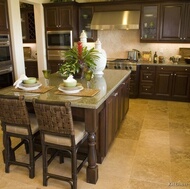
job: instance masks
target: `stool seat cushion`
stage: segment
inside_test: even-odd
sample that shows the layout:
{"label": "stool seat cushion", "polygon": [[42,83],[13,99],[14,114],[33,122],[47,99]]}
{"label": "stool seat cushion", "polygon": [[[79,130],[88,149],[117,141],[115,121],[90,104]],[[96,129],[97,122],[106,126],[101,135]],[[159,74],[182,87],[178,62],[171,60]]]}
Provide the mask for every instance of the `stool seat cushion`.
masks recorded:
{"label": "stool seat cushion", "polygon": [[[45,134],[45,142],[51,143],[59,145],[67,146],[71,146],[71,142],[70,138],[58,136],[53,135]],[[75,142],[77,145],[79,141],[80,142],[83,138],[86,133],[85,129],[85,125],[84,122],[74,121],[73,124],[74,122],[75,138]]]}
{"label": "stool seat cushion", "polygon": [[[24,135],[28,135],[29,134],[27,128],[25,127],[17,126],[7,125],[6,130],[7,128],[7,132],[18,134]],[[35,134],[38,130],[39,132],[39,128],[37,120],[35,114],[31,114],[33,113],[29,114],[29,116],[31,127],[32,134]]]}

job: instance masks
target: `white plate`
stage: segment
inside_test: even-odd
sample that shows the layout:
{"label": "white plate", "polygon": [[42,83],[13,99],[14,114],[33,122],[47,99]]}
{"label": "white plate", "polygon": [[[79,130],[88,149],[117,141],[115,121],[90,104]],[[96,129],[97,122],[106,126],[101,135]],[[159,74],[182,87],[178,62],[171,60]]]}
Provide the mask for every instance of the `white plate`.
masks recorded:
{"label": "white plate", "polygon": [[23,83],[19,84],[23,87],[27,87],[25,88],[32,87],[36,87],[41,85],[41,84],[38,80],[36,83],[32,84],[27,84]]}
{"label": "white plate", "polygon": [[83,88],[81,85],[78,89],[72,90],[65,90],[59,87],[58,90],[59,90],[65,93],[66,94],[72,94],[80,92]]}
{"label": "white plate", "polygon": [[22,84],[19,84],[18,88],[23,90],[28,91],[36,90],[41,86],[42,86],[41,82],[38,86],[32,87],[23,87]]}
{"label": "white plate", "polygon": [[68,87],[64,86],[64,83],[61,83],[59,86],[60,89],[65,90],[69,90],[69,91],[73,90],[77,90],[81,89],[82,84],[80,83],[76,83],[78,84],[74,87]]}

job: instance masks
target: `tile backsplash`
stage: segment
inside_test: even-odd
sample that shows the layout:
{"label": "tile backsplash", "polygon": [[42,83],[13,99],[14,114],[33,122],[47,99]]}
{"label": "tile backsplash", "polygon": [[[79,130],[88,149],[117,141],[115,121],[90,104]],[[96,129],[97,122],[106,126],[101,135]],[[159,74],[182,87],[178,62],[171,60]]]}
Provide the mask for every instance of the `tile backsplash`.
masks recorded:
{"label": "tile backsplash", "polygon": [[109,58],[127,58],[127,51],[129,51],[133,49],[137,49],[142,52],[143,51],[152,51],[152,55],[156,50],[159,57],[159,55],[160,55],[164,56],[166,61],[172,56],[179,54],[179,48],[183,47],[188,48],[190,48],[190,44],[180,43],[140,43],[140,31],[138,30],[105,30],[101,31],[98,31],[98,37],[102,43],[102,48],[106,51],[108,59]]}

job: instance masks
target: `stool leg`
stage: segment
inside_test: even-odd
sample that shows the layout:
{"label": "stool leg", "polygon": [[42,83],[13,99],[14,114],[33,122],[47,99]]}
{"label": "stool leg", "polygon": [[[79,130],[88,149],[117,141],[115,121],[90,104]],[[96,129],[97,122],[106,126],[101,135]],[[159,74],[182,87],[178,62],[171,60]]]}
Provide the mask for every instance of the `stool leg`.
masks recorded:
{"label": "stool leg", "polygon": [[34,157],[34,151],[33,140],[30,138],[28,141],[29,151],[29,155],[30,153],[29,158],[29,176],[30,178],[34,178],[35,176],[35,172]]}

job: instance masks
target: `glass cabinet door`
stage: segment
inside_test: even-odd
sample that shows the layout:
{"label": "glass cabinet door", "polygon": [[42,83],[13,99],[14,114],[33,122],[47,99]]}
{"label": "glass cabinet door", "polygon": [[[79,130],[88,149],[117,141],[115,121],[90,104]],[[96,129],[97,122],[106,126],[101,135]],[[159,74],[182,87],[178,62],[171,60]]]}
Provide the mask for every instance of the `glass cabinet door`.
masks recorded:
{"label": "glass cabinet door", "polygon": [[95,30],[91,30],[90,27],[91,22],[93,14],[93,7],[80,7],[79,14],[79,36],[83,29],[84,31],[85,29],[86,35],[87,33],[88,40],[93,41],[95,41],[97,37],[97,32]]}
{"label": "glass cabinet door", "polygon": [[142,7],[141,24],[141,40],[145,41],[150,40],[154,41],[158,39],[158,7],[157,5],[153,6],[155,5],[151,6],[144,6]]}

